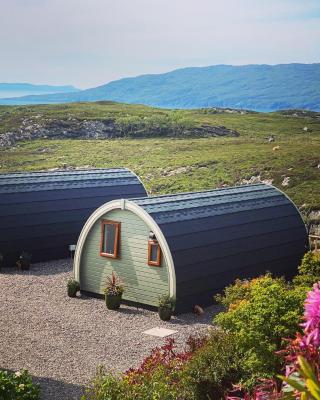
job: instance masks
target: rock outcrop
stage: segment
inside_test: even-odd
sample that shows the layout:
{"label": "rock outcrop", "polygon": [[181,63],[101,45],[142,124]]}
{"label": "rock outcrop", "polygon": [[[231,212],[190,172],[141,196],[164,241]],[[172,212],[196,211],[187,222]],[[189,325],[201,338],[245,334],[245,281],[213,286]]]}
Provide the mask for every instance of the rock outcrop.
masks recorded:
{"label": "rock outcrop", "polygon": [[146,128],[132,129],[128,132],[118,125],[115,120],[110,119],[88,120],[77,119],[72,117],[63,120],[43,118],[43,119],[33,117],[25,118],[17,129],[0,134],[0,147],[9,147],[20,141],[44,138],[51,139],[108,139],[126,137],[136,138],[149,137],[192,137],[239,136],[238,132],[227,128],[223,126],[216,126],[206,125],[183,129],[178,132],[171,128],[158,130],[157,127],[151,128]]}

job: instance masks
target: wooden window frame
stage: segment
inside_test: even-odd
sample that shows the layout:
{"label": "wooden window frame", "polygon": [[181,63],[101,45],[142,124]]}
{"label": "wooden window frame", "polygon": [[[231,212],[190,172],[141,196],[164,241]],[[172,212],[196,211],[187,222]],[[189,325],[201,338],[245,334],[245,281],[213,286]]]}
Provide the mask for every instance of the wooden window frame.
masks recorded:
{"label": "wooden window frame", "polygon": [[[151,240],[151,238],[148,242],[148,265],[151,266],[161,266],[161,249],[159,244],[157,240]],[[151,249],[153,245],[157,245],[158,246],[157,251],[157,259],[156,261],[152,261],[151,258]]]}
{"label": "wooden window frame", "polygon": [[[100,250],[100,256],[110,258],[116,259],[119,258],[119,249],[120,237],[121,223],[116,221],[110,220],[102,220],[101,223],[101,229]],[[103,251],[104,247],[105,235],[105,225],[114,225],[116,228],[115,234],[114,249],[114,253],[107,253]]]}

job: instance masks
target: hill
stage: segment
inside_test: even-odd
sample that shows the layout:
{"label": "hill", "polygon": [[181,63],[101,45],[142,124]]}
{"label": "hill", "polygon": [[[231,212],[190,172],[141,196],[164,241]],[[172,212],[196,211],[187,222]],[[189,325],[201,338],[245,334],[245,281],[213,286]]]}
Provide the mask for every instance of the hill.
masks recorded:
{"label": "hill", "polygon": [[246,109],[266,112],[284,109],[305,109],[320,111],[320,64],[312,64],[249,65],[243,66],[220,65],[204,67],[185,68],[162,74],[146,75],[114,81],[102,86],[73,93],[67,93],[37,96],[28,96],[20,98],[1,100],[1,104],[24,104],[57,103],[106,100],[147,105],[166,108],[181,108],[226,107]]}
{"label": "hill", "polygon": [[[74,104],[30,106],[0,106],[0,138],[11,132],[16,136],[15,143],[6,148],[0,148],[0,172],[36,170],[56,168],[99,167],[129,167],[141,177],[149,193],[154,194],[207,189],[261,180],[274,184],[290,196],[300,207],[320,210],[320,113],[292,110],[265,114],[227,109],[175,110],[156,109],[140,105],[131,105],[108,102]],[[112,123],[125,130],[120,138],[104,138],[98,128]],[[235,132],[239,135],[199,137],[198,133],[201,126],[213,131],[218,127],[224,127],[227,132]],[[91,135],[86,136],[76,129],[90,126]],[[173,120],[177,122],[178,133],[169,129]],[[55,129],[43,131],[41,127],[47,124]],[[268,142],[272,134],[275,142]]]}
{"label": "hill", "polygon": [[38,85],[27,83],[0,83],[0,98],[10,98],[20,96],[35,95],[52,94],[57,93],[76,92],[80,90],[70,85],[62,86],[42,85]]}

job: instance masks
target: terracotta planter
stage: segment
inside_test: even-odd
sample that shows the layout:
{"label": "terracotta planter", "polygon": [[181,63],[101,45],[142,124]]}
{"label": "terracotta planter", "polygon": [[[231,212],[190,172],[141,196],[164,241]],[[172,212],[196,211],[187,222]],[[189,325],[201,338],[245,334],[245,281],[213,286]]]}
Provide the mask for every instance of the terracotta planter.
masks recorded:
{"label": "terracotta planter", "polygon": [[113,310],[119,309],[120,307],[122,295],[121,294],[117,295],[107,295],[106,293],[105,297],[106,305],[108,309]]}
{"label": "terracotta planter", "polygon": [[158,313],[161,320],[165,321],[169,321],[171,319],[172,313],[172,309],[167,307],[159,307],[158,309]]}

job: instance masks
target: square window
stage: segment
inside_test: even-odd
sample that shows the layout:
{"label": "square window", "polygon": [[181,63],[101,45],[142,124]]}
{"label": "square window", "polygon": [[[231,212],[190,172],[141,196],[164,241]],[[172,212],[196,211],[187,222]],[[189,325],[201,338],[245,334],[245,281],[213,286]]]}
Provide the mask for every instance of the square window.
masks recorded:
{"label": "square window", "polygon": [[160,266],[161,264],[161,250],[158,241],[153,240],[149,240],[148,243],[148,265],[153,266]]}
{"label": "square window", "polygon": [[108,257],[113,258],[118,258],[119,253],[119,249],[120,227],[121,223],[119,222],[108,220],[101,220],[101,231],[100,252],[100,256]]}

